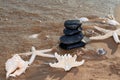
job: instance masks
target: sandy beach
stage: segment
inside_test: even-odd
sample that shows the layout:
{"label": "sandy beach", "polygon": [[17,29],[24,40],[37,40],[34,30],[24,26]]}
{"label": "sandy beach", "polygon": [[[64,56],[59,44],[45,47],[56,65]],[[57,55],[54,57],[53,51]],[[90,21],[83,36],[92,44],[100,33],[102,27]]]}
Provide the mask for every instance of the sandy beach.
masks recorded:
{"label": "sandy beach", "polygon": [[[118,22],[120,22],[120,0],[0,0],[0,65],[0,80],[6,80],[5,61],[6,63],[7,59],[11,58],[13,54],[17,54],[26,52],[30,51],[31,47],[31,46],[35,46],[38,50],[51,48],[56,46],[56,50],[49,53],[53,55],[55,51],[61,54],[69,53],[72,55],[76,54],[76,52],[81,50],[81,48],[79,48],[71,50],[64,50],[59,48],[59,37],[63,35],[64,23],[65,20],[70,19],[74,19],[77,17],[88,16],[92,18],[96,17],[103,17],[108,15],[109,14],[113,14]],[[81,66],[74,68],[73,68],[68,72],[66,72],[62,69],[52,68],[48,65],[44,63],[53,62],[57,60],[49,58],[37,57],[31,66],[27,69],[25,73],[15,78],[10,78],[7,80],[120,80],[120,45],[115,43],[112,37],[101,41],[92,41],[85,46],[88,47],[95,49],[100,48],[104,48],[107,52],[107,54],[103,56],[97,56],[88,52],[83,56],[78,56],[78,61],[82,59],[82,58],[85,59],[85,64]],[[33,34],[39,34],[38,38],[34,39],[28,37]],[[28,60],[30,56],[22,56],[23,60]]]}

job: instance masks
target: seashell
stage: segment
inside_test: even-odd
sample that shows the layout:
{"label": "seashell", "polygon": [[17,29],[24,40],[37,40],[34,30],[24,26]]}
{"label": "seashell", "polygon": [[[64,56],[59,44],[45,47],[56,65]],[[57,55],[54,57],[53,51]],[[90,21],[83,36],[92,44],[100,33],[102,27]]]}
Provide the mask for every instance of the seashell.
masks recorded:
{"label": "seashell", "polygon": [[[5,69],[6,69],[7,73],[6,73],[6,78],[8,78],[10,76],[16,77],[16,75],[18,76],[24,72],[25,72],[26,69],[28,67],[28,62],[24,61],[18,54],[15,54],[13,57],[7,60],[7,62],[5,63]],[[18,71],[16,70],[18,68],[20,69]],[[15,71],[15,72],[14,71]],[[14,73],[13,72],[14,72]]]}
{"label": "seashell", "polygon": [[108,18],[107,23],[114,26],[119,25],[120,25],[120,23],[115,20],[111,20],[109,19]]}
{"label": "seashell", "polygon": [[77,19],[82,23],[82,22],[86,22],[90,20],[86,17],[82,17]]}
{"label": "seashell", "polygon": [[32,34],[34,35],[30,35],[29,38],[35,39],[36,37],[37,39],[39,34]]}
{"label": "seashell", "polygon": [[85,60],[80,61],[76,61],[77,56],[75,54],[73,57],[69,54],[61,55],[61,56],[56,53],[55,54],[55,58],[59,61],[56,63],[49,63],[50,67],[61,68],[62,68],[66,71],[69,71],[72,67],[76,67],[81,65],[84,64]]}
{"label": "seashell", "polygon": [[[5,68],[7,72],[6,74],[6,78],[8,78],[10,76],[15,77],[20,75],[25,72],[28,67],[28,65],[31,65],[35,59],[36,56],[35,51],[36,51],[35,47],[32,47],[32,55],[29,61],[25,61],[17,54],[15,54],[12,58],[8,59],[6,63],[5,64]],[[18,69],[17,70],[17,68],[18,68]]]}

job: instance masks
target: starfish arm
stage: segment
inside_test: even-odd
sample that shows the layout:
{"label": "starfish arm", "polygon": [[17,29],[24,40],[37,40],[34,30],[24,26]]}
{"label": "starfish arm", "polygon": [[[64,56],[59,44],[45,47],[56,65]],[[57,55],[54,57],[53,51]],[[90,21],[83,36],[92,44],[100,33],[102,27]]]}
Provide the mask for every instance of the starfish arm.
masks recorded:
{"label": "starfish arm", "polygon": [[32,55],[32,52],[27,52],[25,53],[20,53],[17,55],[26,55],[24,56]]}
{"label": "starfish arm", "polygon": [[38,50],[36,51],[44,53],[52,51],[52,49],[45,49],[43,50]]}
{"label": "starfish arm", "polygon": [[28,65],[31,65],[35,59],[36,56],[35,51],[36,51],[35,47],[32,47],[31,50],[32,50],[32,54],[31,58],[30,58],[28,63],[30,64]]}
{"label": "starfish arm", "polygon": [[47,54],[41,53],[37,53],[36,52],[37,56],[47,57],[54,58],[55,56],[51,54]]}
{"label": "starfish arm", "polygon": [[[39,53],[43,53],[52,51],[52,49],[46,49],[44,50],[37,50],[34,52]],[[25,53],[19,53],[19,55],[32,55],[32,52],[27,52]]]}
{"label": "starfish arm", "polygon": [[64,64],[56,63],[49,63],[50,67],[62,68],[64,68]]}
{"label": "starfish arm", "polygon": [[75,67],[80,66],[84,64],[85,60],[81,60],[83,61],[76,61],[70,66]]}
{"label": "starfish arm", "polygon": [[106,35],[100,36],[90,37],[90,40],[103,40],[108,38],[112,36],[113,32],[109,32],[109,33],[104,34]]}
{"label": "starfish arm", "polygon": [[55,52],[55,57],[58,61],[61,60],[61,56],[57,54],[59,53]]}
{"label": "starfish arm", "polygon": [[95,29],[99,31],[105,33],[109,33],[107,32],[111,31],[103,28],[97,27],[99,26],[94,26]]}
{"label": "starfish arm", "polygon": [[[54,58],[55,56],[51,54],[45,54],[45,52],[49,52],[53,50],[51,49],[46,49],[44,50],[35,50],[34,52],[37,56],[47,57]],[[33,53],[33,52],[28,52],[24,53],[19,53],[19,55],[32,55]]]}
{"label": "starfish arm", "polygon": [[120,37],[120,29],[118,29],[114,31],[117,33]]}
{"label": "starfish arm", "polygon": [[116,43],[120,43],[120,41],[117,33],[115,32],[113,32],[113,38]]}
{"label": "starfish arm", "polygon": [[[39,52],[34,53],[38,56],[47,57],[54,58],[54,55],[50,54],[46,54]],[[33,53],[30,52],[28,53],[21,53],[18,55],[31,55]]]}

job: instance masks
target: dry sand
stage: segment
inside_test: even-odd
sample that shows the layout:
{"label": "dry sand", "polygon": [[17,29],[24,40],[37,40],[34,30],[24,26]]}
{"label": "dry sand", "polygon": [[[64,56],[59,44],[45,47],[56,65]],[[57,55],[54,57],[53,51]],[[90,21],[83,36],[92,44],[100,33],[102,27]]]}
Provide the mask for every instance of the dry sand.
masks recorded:
{"label": "dry sand", "polygon": [[[76,15],[78,17],[85,16],[89,16],[93,15],[98,16],[105,16],[110,13],[115,14],[116,19],[120,22],[120,18],[119,13],[120,7],[116,5],[120,4],[120,0],[0,0],[0,65],[0,80],[5,80],[5,63],[7,59],[11,57],[12,54],[20,53],[29,51],[32,45],[36,47],[38,49],[45,49],[50,48],[54,46],[57,46],[57,50],[56,51],[60,54],[68,53],[72,54],[76,54],[77,50],[80,50],[80,48],[75,49],[69,51],[63,50],[58,47],[59,41],[59,37],[64,34],[63,33],[63,28],[64,28],[63,24],[66,19],[74,19]],[[20,76],[16,78],[10,78],[10,80],[120,80],[120,45],[115,43],[112,38],[110,38],[102,41],[92,41],[85,46],[89,47],[89,46],[96,49],[99,48],[103,48],[107,51],[107,55],[103,56],[97,56],[92,54],[88,52],[85,56],[82,57],[86,59],[86,60],[85,64],[79,67],[71,69],[69,72],[65,72],[64,70],[60,69],[52,68],[45,64],[43,63],[53,62],[56,60],[47,58],[37,57],[34,63],[29,67],[25,73]],[[32,34],[39,34],[39,35],[38,39],[29,39],[28,36]],[[29,57],[24,57],[25,61],[29,59]],[[78,57],[78,60],[81,60],[81,57]],[[110,11],[111,6],[112,10]]]}

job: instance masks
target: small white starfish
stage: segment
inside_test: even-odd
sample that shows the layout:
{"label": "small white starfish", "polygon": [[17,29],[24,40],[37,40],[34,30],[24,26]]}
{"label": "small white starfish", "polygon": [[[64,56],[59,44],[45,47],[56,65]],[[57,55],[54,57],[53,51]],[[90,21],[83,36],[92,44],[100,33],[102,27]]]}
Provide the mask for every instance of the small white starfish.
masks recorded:
{"label": "small white starfish", "polygon": [[[54,49],[45,49],[43,50],[35,50],[34,53],[38,56],[47,57],[54,58],[55,56],[51,54],[44,54],[51,51]],[[28,52],[24,53],[19,53],[19,55],[26,55],[24,56],[30,55],[33,53],[31,52]]]}
{"label": "small white starfish", "polygon": [[120,28],[115,30],[109,30],[95,26],[94,27],[95,29],[99,31],[104,33],[105,35],[96,36],[90,37],[90,40],[103,40],[108,38],[112,36],[113,36],[113,38],[116,43],[120,43],[119,37],[117,36],[120,36]]}
{"label": "small white starfish", "polygon": [[57,58],[58,62],[56,63],[49,63],[49,64],[51,67],[62,68],[66,71],[69,71],[72,67],[76,67],[81,65],[84,64],[85,61],[83,60],[79,62],[80,61],[76,61],[77,56],[75,54],[73,57],[69,54],[61,55],[61,56],[56,53],[55,54],[55,58]]}

